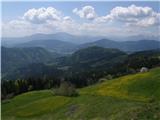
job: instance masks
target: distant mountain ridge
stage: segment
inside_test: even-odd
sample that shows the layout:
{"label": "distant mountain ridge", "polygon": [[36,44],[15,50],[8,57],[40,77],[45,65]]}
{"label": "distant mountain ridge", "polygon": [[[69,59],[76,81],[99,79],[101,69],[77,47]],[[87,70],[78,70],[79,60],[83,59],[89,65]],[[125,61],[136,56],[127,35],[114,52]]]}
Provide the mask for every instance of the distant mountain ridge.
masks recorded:
{"label": "distant mountain ridge", "polygon": [[58,40],[48,39],[50,40],[35,40],[20,44],[18,44],[15,46],[20,48],[31,47],[41,47],[47,49],[47,50],[59,53],[64,54],[72,53],[76,48],[77,45],[72,43]]}
{"label": "distant mountain ridge", "polygon": [[100,36],[95,37],[91,36],[86,36],[74,35],[63,32],[58,32],[60,33],[50,34],[44,34],[40,33],[31,35],[29,36],[22,37],[4,38],[6,37],[2,38],[2,45],[5,46],[13,47],[14,46],[17,44],[25,43],[30,41],[39,40],[59,40],[72,43],[75,44],[82,44],[84,43],[96,41],[96,40],[104,38],[102,35],[102,37]]}
{"label": "distant mountain ridge", "polygon": [[70,42],[76,44],[82,44],[90,42],[92,42],[102,39],[107,39],[107,38],[112,40],[119,41],[129,41],[146,40],[144,39],[149,40],[156,40],[160,41],[160,36],[142,35],[138,35],[122,37],[118,36],[106,36],[108,35],[103,36],[99,36],[85,35],[74,35],[69,33],[61,32],[57,32],[59,33],[47,34],[41,33],[37,33],[32,35],[21,37],[2,37],[2,45],[8,46],[12,46],[12,47],[16,44],[18,44],[31,41],[36,40],[42,40],[55,39],[63,41]]}
{"label": "distant mountain ridge", "polygon": [[60,33],[50,34],[41,34],[41,33],[19,38],[2,38],[2,46],[13,47],[36,47],[38,46],[43,47],[52,51],[58,52],[72,53],[79,49],[84,48],[91,46],[97,46],[107,48],[114,48],[119,49],[126,52],[133,52],[138,51],[149,50],[153,49],[160,48],[160,43],[159,38],[152,36],[146,38],[146,36],[141,35],[125,37],[124,39],[120,37],[121,38],[115,37],[110,39],[108,38],[107,40],[106,36],[96,36],[98,37],[90,36],[86,36],[74,35],[62,32],[58,32]]}
{"label": "distant mountain ridge", "polygon": [[58,40],[50,39],[48,40],[35,40],[20,44],[14,45],[17,47],[42,47],[48,50],[63,54],[69,54],[73,53],[78,50],[84,48],[95,46],[106,48],[111,48],[118,49],[125,52],[132,53],[137,51],[141,51],[148,50],[156,49],[160,48],[160,41],[152,40],[148,40],[130,41],[124,41],[118,42],[120,41],[115,41],[107,39],[102,39],[92,42],[78,45],[73,43]]}
{"label": "distant mountain ridge", "polygon": [[147,40],[131,41],[124,41],[122,42],[121,40],[121,42],[109,40],[107,39],[103,39],[93,42],[88,43],[80,45],[79,48],[84,48],[92,46],[97,46],[107,48],[114,48],[127,52],[131,52],[140,51],[149,50],[156,49],[160,48],[160,41],[152,40]]}

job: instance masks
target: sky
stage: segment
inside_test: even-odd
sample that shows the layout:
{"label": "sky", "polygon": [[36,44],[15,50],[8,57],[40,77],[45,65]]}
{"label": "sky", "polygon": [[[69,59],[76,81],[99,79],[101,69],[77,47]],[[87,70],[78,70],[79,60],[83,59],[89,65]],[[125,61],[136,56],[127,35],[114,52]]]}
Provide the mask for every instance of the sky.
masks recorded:
{"label": "sky", "polygon": [[107,1],[95,2],[97,1],[85,2],[80,1],[78,2],[66,2],[63,1],[59,2],[2,2],[2,23],[1,21],[2,27],[2,37],[19,37],[26,36],[38,33],[52,34],[58,32],[66,32],[72,34],[79,35],[102,36],[127,36],[142,35],[159,36],[160,18],[160,14],[159,3],[158,1],[150,2],[143,1],[139,2],[123,2],[125,1],[117,2],[113,1],[105,2]]}

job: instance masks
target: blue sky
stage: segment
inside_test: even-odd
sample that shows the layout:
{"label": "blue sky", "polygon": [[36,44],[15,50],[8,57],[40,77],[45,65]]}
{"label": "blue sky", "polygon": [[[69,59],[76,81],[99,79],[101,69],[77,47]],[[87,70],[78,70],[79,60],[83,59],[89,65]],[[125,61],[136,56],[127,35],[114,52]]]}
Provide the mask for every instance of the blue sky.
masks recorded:
{"label": "blue sky", "polygon": [[159,2],[157,1],[149,2],[151,1],[145,2],[146,1],[134,2],[133,1],[127,2],[122,1],[120,2],[103,2],[99,2],[93,1],[95,2],[3,2],[2,4],[2,8],[3,20],[8,21],[12,19],[14,19],[21,15],[22,15],[29,9],[34,8],[47,7],[51,6],[62,11],[68,15],[72,16],[76,18],[79,18],[71,12],[75,7],[79,7],[80,8],[87,5],[91,5],[97,10],[95,11],[101,15],[104,15],[108,13],[113,8],[117,6],[123,6],[125,7],[133,4],[145,7],[146,6],[152,7],[155,11],[160,11],[159,6]]}
{"label": "blue sky", "polygon": [[[2,5],[2,35],[8,37],[16,36],[20,36],[17,29],[21,30],[23,36],[38,33],[48,33],[63,32],[67,32],[75,34],[88,34],[103,35],[107,34],[107,35],[111,36],[110,32],[117,32],[117,37],[121,35],[123,36],[127,34],[128,35],[136,35],[140,34],[145,35],[151,34],[158,35],[158,29],[159,23],[158,21],[160,16],[159,11],[160,13],[159,6],[159,2],[148,2],[144,1],[138,2],[114,2],[110,2],[112,1],[107,2],[103,1],[99,2],[93,1],[91,2],[3,2]],[[57,12],[52,15],[46,17],[44,21],[38,19],[37,15],[44,15],[44,13],[37,12],[42,8],[46,8],[43,10],[48,12],[48,7],[52,8]],[[27,12],[34,8],[36,12],[33,16],[32,12]],[[124,31],[120,34],[119,32],[121,27]],[[56,16],[56,22],[54,18],[49,18],[55,16]],[[76,9],[73,13],[73,11],[76,7]],[[27,16],[24,14],[27,13]],[[101,31],[98,29],[102,29]],[[134,33],[131,32],[134,31]]]}

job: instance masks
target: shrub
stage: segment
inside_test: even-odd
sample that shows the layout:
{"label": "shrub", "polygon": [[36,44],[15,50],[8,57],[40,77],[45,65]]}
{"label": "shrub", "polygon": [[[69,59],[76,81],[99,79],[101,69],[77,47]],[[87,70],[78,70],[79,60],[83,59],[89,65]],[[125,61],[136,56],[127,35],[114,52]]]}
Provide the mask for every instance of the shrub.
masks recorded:
{"label": "shrub", "polygon": [[77,96],[78,95],[78,91],[77,93],[75,86],[69,82],[63,81],[63,83],[62,81],[59,87],[60,88],[55,89],[54,91],[55,95],[66,96],[71,96],[69,97],[73,96]]}
{"label": "shrub", "polygon": [[33,90],[33,86],[31,85],[29,85],[28,90],[29,91]]}
{"label": "shrub", "polygon": [[112,75],[108,74],[108,75],[104,77],[105,79],[110,80],[113,78]]}

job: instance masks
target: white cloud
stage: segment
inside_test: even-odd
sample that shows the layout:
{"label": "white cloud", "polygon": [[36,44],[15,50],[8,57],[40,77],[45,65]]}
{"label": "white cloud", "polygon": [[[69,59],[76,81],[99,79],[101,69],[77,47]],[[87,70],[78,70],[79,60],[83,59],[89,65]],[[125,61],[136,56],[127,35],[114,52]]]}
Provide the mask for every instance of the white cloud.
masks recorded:
{"label": "white cloud", "polygon": [[73,20],[70,16],[66,16],[64,17],[63,18],[64,21],[72,22]]}
{"label": "white cloud", "polygon": [[52,20],[57,21],[61,19],[61,12],[52,7],[45,8],[41,7],[43,8],[36,9],[34,8],[29,10],[25,13],[24,14],[23,19],[30,22],[37,24],[40,23],[44,23],[48,21],[48,20]]}
{"label": "white cloud", "polygon": [[109,22],[113,20],[113,17],[109,15],[107,15],[105,16],[97,17],[95,20],[95,22],[102,23]]}
{"label": "white cloud", "polygon": [[101,22],[105,22],[112,21],[119,22],[123,23],[127,25],[136,25],[142,27],[140,26],[147,27],[148,27],[160,24],[159,19],[159,13],[156,13],[152,8],[148,7],[142,7],[134,5],[130,5],[132,6],[124,7],[117,7],[113,8],[110,12],[110,14],[96,18],[96,21]]}
{"label": "white cloud", "polygon": [[12,36],[16,37],[19,36],[23,36],[28,35],[33,33],[33,29],[34,29],[32,24],[31,24],[28,22],[21,20],[13,20],[7,23],[3,23],[2,28],[2,35],[5,36]]}
{"label": "white cloud", "polygon": [[[72,25],[74,21],[70,16],[65,16],[59,11],[52,7],[44,8],[43,7],[38,9],[32,8],[34,9],[29,9],[28,11],[24,13],[24,15],[14,20],[12,20],[8,22],[3,24],[2,28],[3,34],[3,36],[23,36],[38,33],[52,33],[61,31],[65,30],[67,33],[67,29],[69,29],[74,26]],[[20,33],[22,34],[19,34]]]}
{"label": "white cloud", "polygon": [[31,9],[24,13],[23,17],[22,15],[18,20],[18,18],[7,23],[2,24],[2,31],[4,36],[23,36],[38,33],[48,33],[63,32],[67,32],[73,34],[77,34],[98,35],[102,35],[106,36],[113,35],[123,35],[140,34],[138,33],[145,34],[152,34],[150,35],[156,34],[157,36],[158,32],[157,29],[160,24],[159,22],[160,20],[160,13],[155,12],[152,8],[146,7],[140,7],[133,5],[126,7],[116,7],[111,10],[110,13],[105,16],[98,16],[95,12],[94,8],[91,6],[85,6],[81,9],[79,11],[76,7],[73,11],[74,13],[78,15],[82,18],[88,19],[93,21],[85,22],[83,21],[79,22],[70,17],[65,15],[61,12],[52,7],[35,9],[35,8]]}
{"label": "white cloud", "polygon": [[79,10],[78,8],[73,9],[73,13],[77,14],[78,15],[82,18],[85,18],[89,20],[93,20],[93,19],[97,17],[95,16],[97,16],[93,7],[91,6],[84,6],[83,8]]}
{"label": "white cloud", "polygon": [[154,16],[147,17],[136,22],[131,23],[127,23],[127,26],[135,26],[144,27],[157,26],[157,28],[160,24],[160,16],[157,14],[158,15]]}
{"label": "white cloud", "polygon": [[128,7],[116,7],[113,9],[111,11],[110,15],[119,20],[126,21],[133,21],[131,20],[135,21],[139,18],[143,18],[145,17],[152,16],[153,12],[154,13],[152,8],[148,7],[141,7],[134,5],[132,5]]}
{"label": "white cloud", "polygon": [[147,17],[137,22],[135,25],[143,27],[156,26],[158,27],[160,24],[160,14],[156,13],[158,14],[156,14],[153,16]]}

